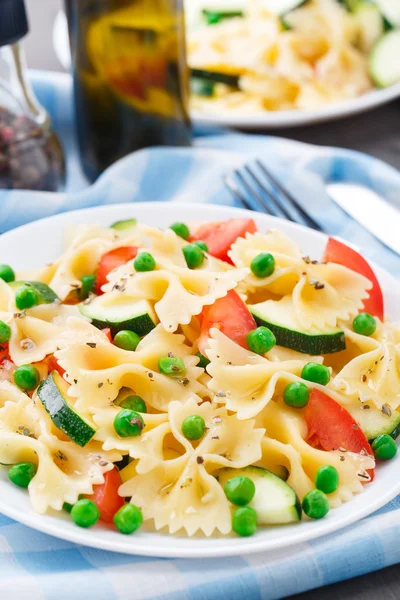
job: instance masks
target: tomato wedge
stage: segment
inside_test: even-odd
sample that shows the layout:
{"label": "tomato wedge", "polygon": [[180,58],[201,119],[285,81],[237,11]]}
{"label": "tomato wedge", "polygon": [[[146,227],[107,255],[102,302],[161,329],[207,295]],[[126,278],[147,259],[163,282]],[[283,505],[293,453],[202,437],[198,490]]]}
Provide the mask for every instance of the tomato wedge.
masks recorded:
{"label": "tomato wedge", "polygon": [[[314,388],[311,392],[308,404],[305,409],[304,414],[308,429],[308,435],[307,442],[315,447],[319,447],[326,451],[332,451],[342,448],[350,452],[357,453],[364,451],[373,457],[373,451],[366,437],[353,417],[349,414],[347,410],[329,396]],[[374,476],[374,468],[367,471],[373,481]]]}
{"label": "tomato wedge", "polygon": [[379,283],[372,269],[366,260],[356,251],[344,244],[333,238],[329,238],[324,255],[324,261],[331,262],[345,266],[369,279],[374,286],[369,291],[370,297],[363,301],[364,305],[363,312],[367,312],[383,321],[384,313],[384,301],[382,291]]}
{"label": "tomato wedge", "polygon": [[123,506],[125,502],[124,498],[118,495],[118,490],[122,482],[122,480],[118,469],[115,466],[113,469],[104,474],[104,483],[100,485],[94,486],[94,493],[88,497],[96,504],[100,512],[100,519],[105,522],[111,523],[116,512]]}
{"label": "tomato wedge", "polygon": [[253,317],[244,303],[236,292],[231,289],[226,296],[215,301],[214,305],[205,306],[200,316],[201,327],[200,330],[200,335],[198,343],[200,351],[203,353],[208,346],[207,342],[210,329],[214,327],[219,329],[223,333],[232,340],[243,347],[247,348],[246,337],[249,332],[257,327]]}
{"label": "tomato wedge", "polygon": [[139,249],[131,245],[130,246],[117,248],[108,252],[102,256],[98,267],[95,285],[95,293],[99,295],[102,294],[101,287],[108,282],[107,276],[111,271],[120,266],[135,258]]}
{"label": "tomato wedge", "polygon": [[9,358],[9,344],[7,343],[0,345],[0,363]]}
{"label": "tomato wedge", "polygon": [[54,356],[54,354],[53,354],[47,357],[48,372],[50,373],[55,370],[62,376],[64,375],[65,371],[59,364],[57,360]]}
{"label": "tomato wedge", "polygon": [[240,237],[244,237],[247,232],[254,233],[258,230],[253,219],[240,219],[236,218],[225,221],[205,224],[199,227],[195,233],[190,237],[190,241],[203,241],[207,244],[210,255],[232,264],[231,260],[228,256],[228,252],[232,244]]}

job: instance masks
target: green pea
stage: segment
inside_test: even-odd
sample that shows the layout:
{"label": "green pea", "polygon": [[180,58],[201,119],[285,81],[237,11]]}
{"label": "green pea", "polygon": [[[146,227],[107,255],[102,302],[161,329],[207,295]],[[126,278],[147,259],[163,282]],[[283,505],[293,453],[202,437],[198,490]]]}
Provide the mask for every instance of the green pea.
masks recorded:
{"label": "green pea", "polygon": [[305,514],[309,517],[313,519],[319,519],[325,517],[328,513],[330,509],[329,502],[327,497],[321,490],[315,489],[306,494],[303,499],[302,506]]}
{"label": "green pea", "polygon": [[16,293],[15,300],[16,305],[19,310],[23,310],[31,308],[34,306],[38,305],[40,301],[40,297],[38,293],[35,288],[30,285],[25,284],[20,287]]}
{"label": "green pea", "polygon": [[0,321],[0,344],[2,344],[6,343],[10,340],[11,334],[11,329],[4,321]]}
{"label": "green pea", "polygon": [[187,439],[192,440],[197,440],[201,438],[204,434],[206,424],[203,418],[199,415],[192,415],[187,417],[186,417],[182,423],[181,429],[183,434]]}
{"label": "green pea", "polygon": [[259,253],[252,261],[250,267],[252,272],[256,277],[261,278],[265,278],[269,276],[274,272],[275,268],[275,260],[273,255],[269,253]]}
{"label": "green pea", "polygon": [[195,240],[194,244],[199,247],[203,251],[208,253],[208,247],[206,243],[200,240],[196,241]]}
{"label": "green pea", "polygon": [[246,341],[249,348],[252,352],[262,355],[268,352],[275,346],[276,342],[276,338],[272,331],[266,327],[261,326],[251,331],[247,334]]}
{"label": "green pea", "polygon": [[1,264],[0,267],[0,279],[2,279],[6,282],[9,283],[15,281],[15,274],[13,270],[10,266],[5,264]]}
{"label": "green pea", "polygon": [[71,511],[73,507],[73,505],[69,503],[65,502],[63,504],[63,510],[69,513],[71,513]]}
{"label": "green pea", "polygon": [[178,222],[173,224],[170,227],[176,234],[177,235],[185,240],[187,240],[190,236],[190,231],[187,225],[183,223]]}
{"label": "green pea", "polygon": [[396,443],[391,436],[387,434],[384,434],[377,437],[372,443],[372,448],[374,452],[375,457],[380,460],[389,460],[393,458],[397,453],[397,447]]}
{"label": "green pea", "polygon": [[139,507],[132,504],[124,504],[115,514],[113,518],[114,523],[118,530],[122,533],[128,535],[133,533],[140,528],[143,522],[143,516],[142,512]]}
{"label": "green pea", "polygon": [[159,360],[158,365],[160,373],[167,375],[180,375],[184,374],[185,370],[185,365],[182,359],[173,357],[164,357]]}
{"label": "green pea", "polygon": [[308,403],[310,393],[308,387],[304,383],[300,382],[292,382],[285,387],[283,395],[284,402],[289,406],[297,408],[301,408],[305,407]]}
{"label": "green pea", "polygon": [[128,330],[120,330],[115,336],[113,340],[114,345],[122,349],[129,351],[135,351],[140,341],[140,338],[138,334],[132,331]]}
{"label": "green pea", "polygon": [[224,491],[227,498],[231,503],[239,506],[243,506],[249,504],[254,497],[256,489],[253,480],[248,477],[242,476],[237,476],[227,481],[224,487]]}
{"label": "green pea", "polygon": [[315,478],[315,484],[317,489],[327,494],[335,492],[339,486],[339,474],[337,470],[334,466],[328,465],[324,465],[319,468],[316,473]]}
{"label": "green pea", "polygon": [[301,373],[301,377],[306,380],[323,385],[327,385],[330,380],[330,372],[328,368],[324,365],[318,363],[308,362],[303,368]]}
{"label": "green pea", "polygon": [[241,536],[247,537],[252,535],[256,532],[257,528],[257,514],[255,510],[250,507],[246,506],[235,509],[232,515],[232,528],[234,532]]}
{"label": "green pea", "polygon": [[182,249],[187,265],[189,269],[194,269],[202,265],[204,261],[205,257],[203,250],[197,245],[193,243],[186,246]]}
{"label": "green pea", "polygon": [[37,368],[31,365],[21,365],[15,370],[13,375],[15,384],[20,388],[24,390],[31,390],[35,389],[38,385],[40,381],[40,376],[39,372]]}
{"label": "green pea", "polygon": [[156,266],[156,262],[154,258],[150,253],[146,252],[142,252],[135,258],[134,263],[134,267],[137,272],[144,272],[153,271]]}
{"label": "green pea", "polygon": [[19,463],[14,465],[9,469],[8,476],[11,482],[18,486],[22,488],[28,488],[29,484],[33,478],[36,474],[37,468],[36,464],[29,462],[25,462],[23,463]]}
{"label": "green pea", "polygon": [[79,296],[80,300],[84,300],[87,299],[90,293],[93,292],[94,285],[96,280],[96,276],[94,275],[86,275],[81,278],[81,287],[79,291]]}
{"label": "green pea", "polygon": [[143,399],[139,396],[135,395],[131,395],[125,398],[120,402],[119,406],[122,408],[141,413],[147,413],[147,408],[146,404]]}
{"label": "green pea", "polygon": [[353,321],[353,328],[356,333],[362,335],[366,336],[370,336],[374,334],[376,330],[377,323],[374,317],[367,313],[361,313],[357,315]]}
{"label": "green pea", "polygon": [[74,523],[79,526],[84,528],[88,528],[96,524],[99,519],[100,515],[99,509],[96,504],[92,501],[88,499],[82,499],[77,501],[71,510],[71,518]]}
{"label": "green pea", "polygon": [[118,413],[114,419],[114,428],[118,436],[123,438],[130,437],[135,437],[141,435],[143,429],[145,425],[144,421],[141,415],[137,412],[127,409],[123,409]]}
{"label": "green pea", "polygon": [[203,355],[199,352],[197,352],[196,355],[199,359],[197,366],[202,368],[205,369],[210,364],[210,360],[208,359]]}

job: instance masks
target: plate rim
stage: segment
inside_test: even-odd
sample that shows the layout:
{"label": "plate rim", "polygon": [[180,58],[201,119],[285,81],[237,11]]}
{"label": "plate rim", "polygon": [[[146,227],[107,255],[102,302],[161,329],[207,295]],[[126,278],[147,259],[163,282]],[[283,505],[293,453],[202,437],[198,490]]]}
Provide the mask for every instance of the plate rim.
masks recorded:
{"label": "plate rim", "polygon": [[[263,539],[262,535],[250,538],[220,537],[200,537],[201,545],[195,546],[198,539],[157,532],[145,532],[146,538],[122,536],[117,532],[108,530],[103,527],[92,530],[95,535],[74,525],[65,519],[48,514],[42,515],[32,512],[28,495],[21,500],[29,509],[22,512],[18,507],[6,502],[6,496],[0,495],[0,512],[9,517],[34,529],[61,539],[99,549],[151,557],[174,558],[207,558],[247,555],[276,550],[296,544],[304,543],[341,530],[371,514],[389,502],[400,493],[400,480],[389,488],[382,486],[375,489],[375,496],[366,504],[360,501],[361,507],[346,512],[346,507],[353,507],[355,499],[364,497],[362,493],[335,511],[345,511],[338,519],[334,518],[319,521],[305,522],[288,527],[299,528],[294,535],[277,535],[271,539]],[[122,212],[127,217],[142,212],[147,213],[149,218],[156,213],[156,209],[169,207],[168,214],[172,218],[171,211],[207,211],[207,220],[210,213],[227,217],[237,215],[250,216],[264,222],[266,228],[272,225],[280,226],[283,230],[298,231],[310,236],[322,243],[327,239],[327,235],[278,218],[240,208],[212,204],[175,202],[143,202],[90,207],[53,215],[21,226],[3,234],[0,239],[0,250],[2,245],[12,247],[13,241],[28,234],[37,227],[38,231],[31,236],[37,235],[40,229],[56,223],[59,230],[65,227],[64,221],[69,220],[78,224],[80,215],[85,215],[95,222],[100,216],[119,217]],[[383,273],[387,281],[395,281],[395,290],[400,291],[400,285],[389,273],[378,267],[378,276]],[[3,475],[0,480],[0,488],[10,485]],[[19,492],[26,494],[24,490],[15,490],[11,487],[12,495]],[[380,468],[388,470],[396,467],[389,464]],[[176,540],[184,541],[180,546],[173,545]],[[211,547],[215,539],[221,544]],[[138,219],[147,219],[142,214]],[[289,531],[285,525],[282,531]],[[304,523],[309,526],[301,528]]]}

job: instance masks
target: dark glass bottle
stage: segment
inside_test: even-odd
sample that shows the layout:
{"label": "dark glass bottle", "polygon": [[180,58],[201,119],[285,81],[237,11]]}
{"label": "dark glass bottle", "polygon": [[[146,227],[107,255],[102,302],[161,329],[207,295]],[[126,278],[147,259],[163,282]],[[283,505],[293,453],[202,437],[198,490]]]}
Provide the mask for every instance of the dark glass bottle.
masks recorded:
{"label": "dark glass bottle", "polygon": [[188,75],[186,66],[184,21],[182,0],[65,0],[71,42],[77,131],[83,169],[92,182],[107,167],[118,159],[131,152],[144,147],[164,145],[185,146],[191,144],[191,129],[188,111]]}

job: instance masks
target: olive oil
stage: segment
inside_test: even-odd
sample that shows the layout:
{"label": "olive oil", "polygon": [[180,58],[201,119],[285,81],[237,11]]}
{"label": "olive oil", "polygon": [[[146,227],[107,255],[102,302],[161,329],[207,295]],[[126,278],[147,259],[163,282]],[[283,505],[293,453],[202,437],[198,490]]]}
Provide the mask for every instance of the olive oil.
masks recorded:
{"label": "olive oil", "polygon": [[184,18],[181,0],[66,0],[73,61],[74,89],[77,132],[83,169],[90,180],[95,180],[102,171],[115,161],[133,151],[144,147],[161,145],[182,146],[191,144],[191,130],[188,112],[188,73],[186,64]]}

